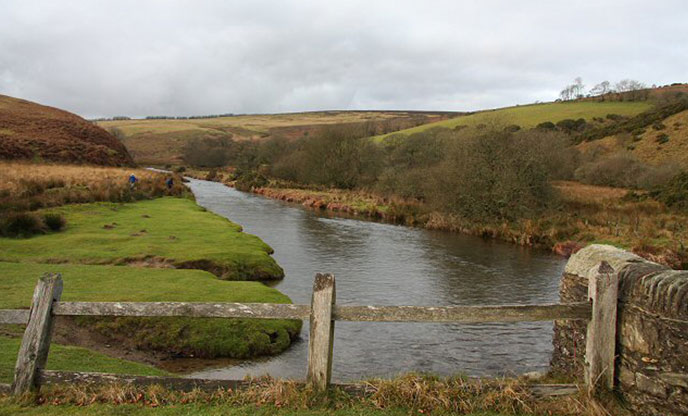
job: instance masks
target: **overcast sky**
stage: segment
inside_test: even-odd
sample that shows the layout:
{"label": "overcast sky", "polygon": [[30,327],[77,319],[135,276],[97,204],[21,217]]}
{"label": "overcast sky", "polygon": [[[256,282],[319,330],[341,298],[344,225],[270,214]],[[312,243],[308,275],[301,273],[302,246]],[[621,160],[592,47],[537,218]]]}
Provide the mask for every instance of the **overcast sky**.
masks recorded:
{"label": "overcast sky", "polygon": [[603,80],[637,79],[649,85],[688,81],[688,0],[509,1],[333,1],[64,1],[0,0],[0,94],[15,96],[70,110],[86,117],[122,115],[134,116],[280,112],[326,109],[379,109],[472,110],[555,99],[562,87],[580,75],[587,87]]}

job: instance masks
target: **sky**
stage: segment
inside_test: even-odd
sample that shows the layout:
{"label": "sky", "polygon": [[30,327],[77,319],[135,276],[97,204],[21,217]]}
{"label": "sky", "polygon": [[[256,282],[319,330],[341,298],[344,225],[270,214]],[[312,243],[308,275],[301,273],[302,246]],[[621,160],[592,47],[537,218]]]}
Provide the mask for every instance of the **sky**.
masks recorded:
{"label": "sky", "polygon": [[508,0],[450,1],[345,1],[329,0],[307,1],[147,1],[101,0],[67,1],[0,0],[0,93],[69,110],[86,117],[167,115],[171,116],[228,113],[272,113],[331,109],[432,110],[474,110],[554,100],[562,88],[580,76],[588,89],[602,80],[636,79],[649,85],[688,81],[688,0],[512,1]]}

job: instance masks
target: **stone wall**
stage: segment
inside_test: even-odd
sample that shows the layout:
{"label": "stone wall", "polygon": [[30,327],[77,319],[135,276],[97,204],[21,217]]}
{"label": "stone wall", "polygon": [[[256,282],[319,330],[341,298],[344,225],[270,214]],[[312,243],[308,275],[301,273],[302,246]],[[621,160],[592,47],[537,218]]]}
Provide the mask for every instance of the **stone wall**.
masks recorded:
{"label": "stone wall", "polygon": [[[619,300],[617,317],[616,368],[616,384],[621,396],[642,415],[688,415],[688,271],[673,271],[661,265],[647,261],[633,254],[610,246],[600,245],[591,245],[573,255],[567,263],[560,287],[561,302],[578,302],[587,300],[587,272],[602,261],[607,261],[619,274]],[[585,347],[586,323],[574,321],[555,322],[554,350],[551,366],[554,371],[582,378]]]}

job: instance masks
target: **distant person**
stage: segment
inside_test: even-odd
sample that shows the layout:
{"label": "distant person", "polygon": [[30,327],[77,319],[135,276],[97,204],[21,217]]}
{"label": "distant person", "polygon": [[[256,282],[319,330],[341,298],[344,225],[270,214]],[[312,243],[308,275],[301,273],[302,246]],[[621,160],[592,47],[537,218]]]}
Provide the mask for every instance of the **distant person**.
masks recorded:
{"label": "distant person", "polygon": [[169,191],[170,190],[173,188],[174,182],[172,177],[169,177],[166,181],[166,185]]}
{"label": "distant person", "polygon": [[133,189],[135,185],[138,180],[134,174],[132,173],[129,178],[130,189]]}

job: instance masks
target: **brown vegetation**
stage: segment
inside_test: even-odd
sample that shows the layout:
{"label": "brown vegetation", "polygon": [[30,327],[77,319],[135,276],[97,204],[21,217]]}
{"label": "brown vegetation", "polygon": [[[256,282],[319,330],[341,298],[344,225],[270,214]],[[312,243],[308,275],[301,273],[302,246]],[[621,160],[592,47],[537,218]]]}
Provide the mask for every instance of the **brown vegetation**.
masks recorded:
{"label": "brown vegetation", "polygon": [[612,397],[593,399],[582,392],[570,396],[540,397],[534,394],[527,381],[515,379],[467,379],[459,377],[446,378],[409,374],[390,380],[375,379],[367,381],[355,388],[334,387],[328,395],[316,394],[313,389],[301,383],[264,377],[246,380],[247,387],[234,390],[220,388],[211,392],[195,389],[187,392],[170,390],[160,386],[137,387],[130,385],[57,385],[44,388],[40,394],[16,399],[4,399],[26,404],[31,403],[48,406],[66,405],[83,406],[106,404],[113,406],[132,404],[147,407],[211,406],[245,406],[250,405],[270,409],[285,409],[297,411],[324,409],[344,411],[349,410],[366,415],[366,410],[383,409],[407,409],[410,414],[471,414],[483,412],[497,412],[501,415],[549,415],[622,416],[631,415]]}
{"label": "brown vegetation", "polygon": [[[99,201],[124,202],[167,195],[181,195],[186,191],[179,176],[171,190],[165,186],[165,175],[147,170],[110,167],[87,166],[52,164],[40,164],[25,162],[0,162],[0,213],[18,212],[62,205],[70,203],[83,203]],[[135,174],[138,180],[132,189],[128,182],[129,174]]]}
{"label": "brown vegetation", "polygon": [[0,159],[14,159],[33,160],[68,163],[81,163],[116,166],[133,166],[133,161],[122,143],[106,131],[74,114],[58,109],[11,97],[0,95]]}

